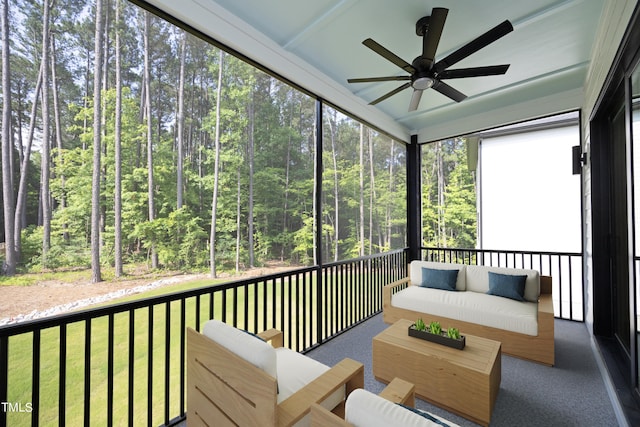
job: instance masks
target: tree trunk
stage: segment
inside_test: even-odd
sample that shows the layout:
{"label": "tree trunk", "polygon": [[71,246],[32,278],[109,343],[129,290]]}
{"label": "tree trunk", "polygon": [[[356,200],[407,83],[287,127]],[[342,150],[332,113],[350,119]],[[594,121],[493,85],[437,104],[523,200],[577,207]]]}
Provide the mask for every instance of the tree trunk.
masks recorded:
{"label": "tree trunk", "polygon": [[[392,216],[391,207],[394,199],[392,196],[388,202],[387,201],[385,220],[386,227],[385,246],[386,248],[391,249],[391,239],[392,229],[391,214]],[[389,166],[389,186],[388,191],[390,196],[394,194],[395,179],[394,178],[394,169],[395,159],[394,155],[395,147],[395,143],[393,139],[391,139],[390,157]]]}
{"label": "tree trunk", "polygon": [[3,0],[1,21],[2,29],[2,83],[3,103],[2,126],[2,169],[3,191],[3,204],[5,239],[5,262],[3,268],[3,273],[10,276],[16,274],[17,257],[14,238],[15,228],[13,182],[13,178],[11,172],[10,162],[13,152],[11,133],[11,114],[12,116],[11,106],[10,53],[8,15],[8,0]]}
{"label": "tree trunk", "polygon": [[[377,200],[375,188],[374,158],[373,136],[371,132],[372,131],[368,131],[368,148],[369,152],[370,190],[369,215],[369,244],[369,254],[372,254],[373,250],[373,238],[374,222],[375,212],[374,205],[376,200]],[[377,234],[380,235],[380,232]]]}
{"label": "tree trunk", "polygon": [[[145,18],[144,25],[144,69],[145,91],[145,109],[147,124],[147,157],[148,179],[148,215],[149,223],[153,223],[155,216],[154,193],[153,154],[152,120],[151,109],[150,65],[150,44],[149,40],[150,22],[150,14],[146,10],[144,13]],[[158,268],[159,264],[158,257],[155,246],[155,241],[152,239],[150,257],[151,255],[151,265],[153,269]]]}
{"label": "tree trunk", "polygon": [[436,148],[437,180],[438,206],[438,230],[437,241],[439,246],[443,247],[447,247],[446,236],[446,227],[444,213],[444,196],[445,188],[444,165],[442,142],[438,141],[436,144]]}
{"label": "tree trunk", "polygon": [[101,170],[101,120],[102,116],[101,107],[101,88],[103,39],[102,0],[96,0],[95,37],[94,72],[94,88],[93,105],[94,109],[93,124],[93,163],[92,186],[91,234],[92,276],[92,283],[96,283],[102,281],[101,275],[100,258],[100,208],[101,184],[100,180]]}
{"label": "tree trunk", "polygon": [[[56,134],[55,133],[57,151],[56,160],[56,164],[60,167],[63,163],[63,152],[62,129],[60,110],[60,104],[59,100],[56,67],[56,60],[57,56],[55,44],[55,38],[53,34],[51,36],[51,73],[53,82],[52,87],[54,114],[54,119]],[[62,211],[66,208],[65,181],[65,175],[60,172],[58,177],[60,181],[61,190],[59,203]],[[63,225],[63,239],[67,244],[69,241],[69,234],[67,230],[68,226],[65,222]]]}
{"label": "tree trunk", "polygon": [[254,222],[253,211],[254,205],[253,184],[254,170],[254,138],[255,116],[255,92],[252,90],[249,102],[249,120],[248,143],[248,151],[249,177],[248,211],[247,215],[248,229],[248,245],[249,267],[253,268],[255,266],[254,243]]}
{"label": "tree trunk", "polygon": [[216,258],[215,244],[216,232],[216,216],[218,196],[220,159],[220,113],[222,86],[222,82],[224,59],[224,52],[220,49],[219,58],[219,67],[217,87],[216,102],[215,149],[214,172],[214,184],[211,213],[210,249],[210,267],[211,277],[215,279],[217,275],[215,262]]}
{"label": "tree trunk", "polygon": [[334,241],[334,261],[338,261],[339,257],[338,253],[339,249],[339,179],[337,167],[337,154],[336,145],[335,112],[333,119],[329,118],[329,124],[331,129],[330,133],[332,150],[332,155],[334,178],[334,228],[335,232]]}
{"label": "tree trunk", "polygon": [[[314,125],[314,134],[313,143],[310,144],[310,150],[313,156],[313,180],[312,203],[312,239],[313,265],[319,265],[318,253],[322,250],[321,246],[319,252],[316,248],[323,243],[317,239],[321,224],[318,224],[319,211],[318,200],[318,177],[319,161],[318,156],[320,155],[317,142],[319,139],[318,131],[322,132],[322,123]],[[316,109],[320,109],[322,107],[316,107]]]}
{"label": "tree trunk", "polygon": [[21,253],[21,230],[26,227],[26,207],[27,185],[28,170],[31,150],[33,144],[36,122],[37,106],[41,90],[42,82],[42,75],[43,69],[41,63],[34,92],[34,100],[32,104],[28,138],[26,147],[21,161],[20,176],[14,221],[15,225],[14,236],[15,247],[17,256],[20,257]]}
{"label": "tree trunk", "polygon": [[240,267],[241,236],[241,172],[239,167],[237,173],[237,197],[236,220],[236,246],[235,269],[236,273],[239,273]]}
{"label": "tree trunk", "polygon": [[181,208],[183,204],[183,158],[184,110],[184,100],[185,70],[186,48],[187,33],[183,32],[181,44],[179,80],[177,107],[178,109],[177,116],[177,150],[178,154],[177,159],[177,209]]}
{"label": "tree trunk", "polygon": [[116,88],[114,138],[114,160],[115,164],[114,179],[114,218],[115,276],[120,278],[123,273],[122,248],[122,168],[121,151],[122,95],[121,58],[120,34],[121,0],[116,0],[115,21],[115,84]]}
{"label": "tree trunk", "polygon": [[42,246],[42,263],[45,268],[47,264],[47,257],[51,244],[50,240],[51,230],[50,177],[50,161],[49,108],[49,72],[48,68],[49,58],[49,12],[50,7],[49,0],[44,0],[43,6],[42,55],[43,78],[41,103],[42,123],[41,175],[41,192],[43,235]]}

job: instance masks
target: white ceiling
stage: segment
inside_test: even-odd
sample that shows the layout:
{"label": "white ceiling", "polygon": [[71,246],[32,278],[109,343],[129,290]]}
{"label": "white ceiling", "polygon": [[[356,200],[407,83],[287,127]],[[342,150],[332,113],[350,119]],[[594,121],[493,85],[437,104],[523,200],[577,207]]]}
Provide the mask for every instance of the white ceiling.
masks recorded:
{"label": "white ceiling", "polygon": [[[583,100],[583,89],[604,0],[590,0],[329,0],[301,1],[297,0],[149,0],[156,6],[360,117],[403,139],[417,133],[421,142],[558,112],[579,108]],[[421,39],[415,34],[415,24],[418,19],[431,13],[432,7],[447,7],[449,11],[436,56],[437,61],[508,18],[515,30],[451,68],[512,64],[506,75],[449,80],[449,84],[467,95],[467,100],[457,103],[433,90],[424,91],[418,111],[407,112],[412,90],[408,89],[374,106],[367,104],[404,82],[392,82],[348,84],[347,78],[398,75],[407,75],[404,71],[361,44],[368,36],[410,63],[421,53]]]}

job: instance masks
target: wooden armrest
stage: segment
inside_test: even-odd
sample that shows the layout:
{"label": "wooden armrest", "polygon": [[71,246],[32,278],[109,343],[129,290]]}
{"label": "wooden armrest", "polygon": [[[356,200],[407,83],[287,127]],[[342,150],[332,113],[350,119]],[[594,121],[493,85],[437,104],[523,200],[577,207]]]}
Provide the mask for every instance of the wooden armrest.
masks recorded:
{"label": "wooden armrest", "polygon": [[283,333],[276,329],[272,328],[257,334],[260,338],[268,342],[270,341],[273,347],[278,348],[283,346]]}
{"label": "wooden armrest", "polygon": [[550,276],[542,276],[541,274],[540,279],[540,294],[552,294],[552,277]]}
{"label": "wooden armrest", "polygon": [[538,312],[541,313],[549,313],[554,316],[554,310],[552,296],[551,294],[542,294],[539,296],[538,305]]}
{"label": "wooden armrest", "polygon": [[343,419],[318,404],[312,404],[310,412],[311,416],[311,427],[353,427],[352,424],[347,422]]}
{"label": "wooden armrest", "polygon": [[389,401],[411,407],[415,407],[415,385],[411,383],[396,377],[391,381],[379,395]]}
{"label": "wooden armrest", "polygon": [[312,404],[321,402],[342,386],[346,385],[345,396],[355,389],[364,387],[364,368],[363,364],[351,359],[345,358],[340,362],[282,402],[278,406],[278,423],[282,426],[289,426],[300,420],[309,411]]}
{"label": "wooden armrest", "polygon": [[392,291],[396,288],[404,285],[410,282],[410,277],[406,277],[404,278],[391,283],[384,286],[385,289],[389,289]]}

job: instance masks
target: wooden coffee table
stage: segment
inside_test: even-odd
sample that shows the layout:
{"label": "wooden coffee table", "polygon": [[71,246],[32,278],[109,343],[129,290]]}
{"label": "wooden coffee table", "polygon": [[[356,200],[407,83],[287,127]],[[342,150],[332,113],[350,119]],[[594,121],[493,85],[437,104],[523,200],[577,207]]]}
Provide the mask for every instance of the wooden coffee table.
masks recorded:
{"label": "wooden coffee table", "polygon": [[408,336],[408,327],[414,322],[407,320],[400,320],[373,338],[373,373],[375,378],[387,383],[397,377],[416,384],[416,395],[427,401],[482,425],[488,426],[500,386],[501,376],[501,342],[464,334],[466,338],[466,346],[462,351]]}

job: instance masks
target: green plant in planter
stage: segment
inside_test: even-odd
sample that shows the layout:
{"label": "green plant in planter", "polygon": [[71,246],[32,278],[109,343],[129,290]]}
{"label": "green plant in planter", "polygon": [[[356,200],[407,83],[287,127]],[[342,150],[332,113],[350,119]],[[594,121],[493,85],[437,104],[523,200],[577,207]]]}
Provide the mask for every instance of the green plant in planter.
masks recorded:
{"label": "green plant in planter", "polygon": [[442,331],[440,323],[436,321],[432,321],[429,325],[429,332],[436,335],[440,335]]}
{"label": "green plant in planter", "polygon": [[460,333],[458,329],[456,328],[451,327],[447,329],[447,335],[449,338],[456,339],[460,339]]}
{"label": "green plant in planter", "polygon": [[416,320],[415,325],[415,329],[419,331],[425,331],[427,327],[426,326],[425,321],[424,323],[423,319],[420,318]]}

